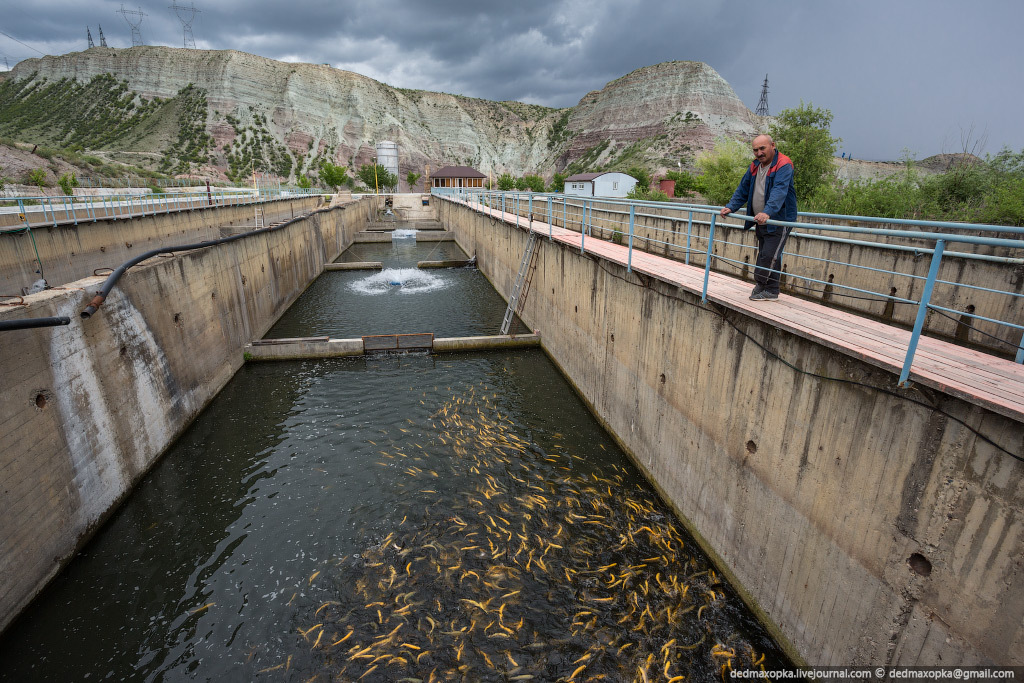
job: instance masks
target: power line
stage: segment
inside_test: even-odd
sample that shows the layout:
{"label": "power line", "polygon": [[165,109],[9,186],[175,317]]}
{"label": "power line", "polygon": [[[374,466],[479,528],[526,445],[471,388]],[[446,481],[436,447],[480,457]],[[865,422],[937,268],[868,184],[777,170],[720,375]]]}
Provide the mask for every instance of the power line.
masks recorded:
{"label": "power line", "polygon": [[45,56],[45,53],[32,46],[17,39],[2,31],[0,31],[0,35],[1,34],[18,43],[33,50],[41,55]]}

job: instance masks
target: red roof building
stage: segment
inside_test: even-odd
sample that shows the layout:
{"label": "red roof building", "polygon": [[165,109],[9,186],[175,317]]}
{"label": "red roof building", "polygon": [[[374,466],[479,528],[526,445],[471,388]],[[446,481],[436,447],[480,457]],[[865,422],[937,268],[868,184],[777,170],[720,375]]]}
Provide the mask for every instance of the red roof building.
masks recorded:
{"label": "red roof building", "polygon": [[484,185],[485,175],[470,167],[464,166],[448,166],[438,169],[431,177],[431,187],[471,187],[482,188]]}

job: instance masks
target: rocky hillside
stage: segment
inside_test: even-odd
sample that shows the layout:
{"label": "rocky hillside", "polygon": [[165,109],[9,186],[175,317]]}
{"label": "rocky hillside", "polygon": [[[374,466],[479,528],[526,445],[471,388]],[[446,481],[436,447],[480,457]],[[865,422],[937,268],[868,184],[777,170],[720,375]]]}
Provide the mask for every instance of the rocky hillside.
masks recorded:
{"label": "rocky hillside", "polygon": [[96,153],[173,174],[194,173],[232,178],[246,176],[254,166],[292,180],[324,160],[351,167],[371,162],[376,140],[394,140],[399,146],[401,177],[410,170],[422,173],[425,165],[469,164],[486,173],[537,173],[548,177],[556,171],[643,166],[656,171],[689,159],[719,136],[749,137],[759,124],[716,71],[699,62],[672,62],[639,69],[587,95],[574,107],[560,110],[514,102],[496,102],[441,93],[394,88],[361,75],[321,65],[285,63],[235,51],[209,51],[149,46],[126,49],[101,48],[20,62],[0,84],[0,137]]}

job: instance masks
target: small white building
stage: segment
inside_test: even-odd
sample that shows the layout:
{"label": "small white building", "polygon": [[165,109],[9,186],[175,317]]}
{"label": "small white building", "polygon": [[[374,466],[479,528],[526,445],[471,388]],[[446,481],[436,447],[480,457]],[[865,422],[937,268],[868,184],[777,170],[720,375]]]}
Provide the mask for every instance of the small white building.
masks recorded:
{"label": "small white building", "polygon": [[626,174],[619,172],[606,172],[602,173],[588,173],[576,174],[565,179],[564,190],[565,195],[600,197],[614,197],[623,198],[635,187],[637,180]]}

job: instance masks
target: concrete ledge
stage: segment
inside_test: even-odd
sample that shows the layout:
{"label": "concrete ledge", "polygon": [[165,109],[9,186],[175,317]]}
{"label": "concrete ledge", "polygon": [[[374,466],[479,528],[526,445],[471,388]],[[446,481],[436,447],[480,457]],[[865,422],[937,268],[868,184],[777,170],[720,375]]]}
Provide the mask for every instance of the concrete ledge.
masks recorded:
{"label": "concrete ledge", "polygon": [[[245,361],[265,361],[328,358],[364,355],[365,351],[373,349],[364,345],[364,338],[346,339],[329,339],[325,337],[270,339],[257,341],[244,346]],[[434,338],[431,352],[438,353],[532,347],[540,347],[540,334],[526,334],[513,336],[507,335],[443,338]],[[387,347],[378,346],[377,350],[413,350],[428,347],[401,345],[397,342]],[[423,335],[378,335],[372,338],[393,337],[410,337]]]}
{"label": "concrete ledge", "polygon": [[392,237],[391,232],[375,232],[363,231],[355,234],[353,243],[388,243],[392,241]]}
{"label": "concrete ledge", "polygon": [[[444,230],[433,230],[427,231],[416,228],[400,228],[403,229],[413,229],[417,230],[415,237],[416,241],[428,242],[441,241],[454,241],[454,233]],[[356,234],[354,238],[354,243],[386,243],[392,241],[392,231],[363,231]]]}
{"label": "concrete ledge", "polygon": [[452,260],[430,261],[421,261],[417,262],[417,268],[423,269],[442,268],[460,268],[475,265],[475,260],[470,259],[468,260]]}
{"label": "concrete ledge", "polygon": [[362,338],[350,339],[332,339],[318,337],[312,338],[261,340],[257,343],[247,344],[244,348],[244,356],[246,361],[260,361],[329,358],[351,356],[360,356],[364,354]]}
{"label": "concrete ledge", "polygon": [[435,338],[433,346],[434,353],[513,348],[532,347],[540,346],[540,334],[526,334],[513,336],[503,335],[445,338]]}
{"label": "concrete ledge", "polygon": [[454,233],[446,230],[440,231],[426,231],[418,229],[417,228],[416,241],[424,242],[447,241],[455,241]]}
{"label": "concrete ledge", "polygon": [[383,268],[382,262],[352,262],[350,263],[331,263],[325,264],[324,271],[338,271],[361,270],[379,270]]}

